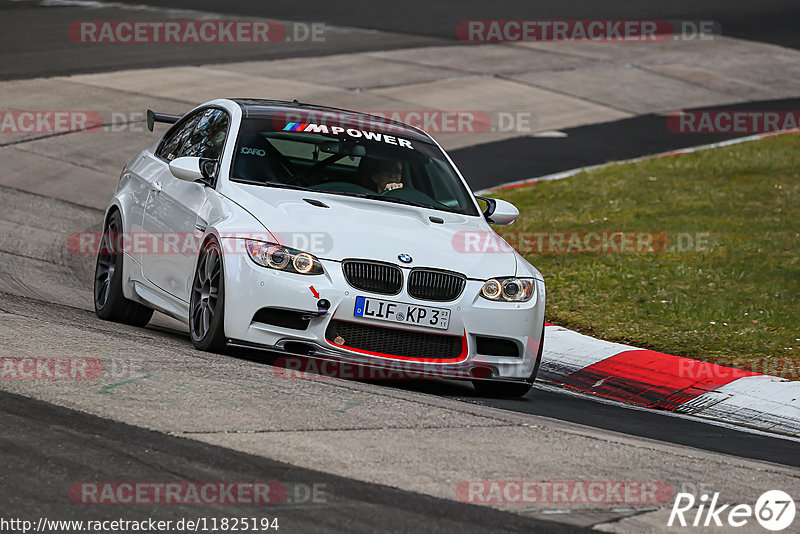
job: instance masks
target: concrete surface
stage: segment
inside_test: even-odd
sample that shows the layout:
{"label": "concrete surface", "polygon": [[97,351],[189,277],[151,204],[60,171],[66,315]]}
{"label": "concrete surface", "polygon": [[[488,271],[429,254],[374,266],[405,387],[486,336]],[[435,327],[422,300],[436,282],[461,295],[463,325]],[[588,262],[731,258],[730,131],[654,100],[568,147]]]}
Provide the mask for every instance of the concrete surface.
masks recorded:
{"label": "concrete surface", "polygon": [[[248,518],[248,530],[252,530],[252,520],[264,532],[262,520],[271,526],[276,519],[279,532],[406,532],[410,529],[441,533],[465,530],[472,532],[496,532],[499,524],[507,532],[577,532],[574,527],[413,493],[302,469],[270,460],[138,428],[6,393],[0,391],[0,420],[4,430],[0,445],[7,468],[0,474],[0,498],[3,503],[3,521],[16,518],[38,523],[38,519],[95,521],[134,520],[172,521],[171,532],[194,531],[192,527],[176,528],[176,523],[184,518],[193,521],[205,519],[208,531],[216,519]],[[266,504],[237,503],[234,492],[226,502],[209,504],[183,503],[92,504],[72,502],[70,490],[74,484],[84,482],[101,484],[107,481],[126,481],[130,483],[159,483],[194,482],[199,485],[240,482],[269,483],[271,501]],[[36,528],[41,532],[82,530],[74,528]]]}
{"label": "concrete surface", "polygon": [[[524,45],[443,46],[265,61],[218,64],[195,67],[172,67],[1,82],[0,91],[11,110],[92,110],[100,113],[110,124],[115,114],[140,117],[147,106],[178,114],[203,101],[221,96],[293,99],[366,111],[424,110],[467,111],[489,114],[493,127],[484,130],[434,132],[434,136],[449,150],[543,132],[615,120],[643,113],[663,113],[689,107],[730,105],[748,101],[797,94],[800,52],[775,46],[720,37],[712,41],[673,42],[650,44],[614,43],[539,43]],[[74,146],[102,143],[110,147],[124,146],[118,132],[111,132],[101,140],[99,135],[71,140]],[[506,131],[500,126],[498,113],[524,113],[530,120]],[[37,135],[0,133],[0,144],[17,143]]]}
{"label": "concrete surface", "polygon": [[[800,474],[796,469],[591,429],[542,417],[519,414],[408,391],[398,392],[380,385],[326,380],[289,380],[276,376],[271,366],[252,362],[249,353],[237,359],[193,351],[184,338],[151,330],[134,329],[98,321],[88,312],[6,295],[0,316],[0,357],[87,356],[101,358],[107,371],[97,380],[2,380],[1,389],[99,416],[328,473],[450,500],[461,482],[479,480],[659,480],[676,488],[706,486],[718,488],[726,502],[750,500],[770,488],[796,488]],[[511,503],[491,506],[544,519],[552,512],[576,510],[578,522],[585,512],[603,510],[621,518],[653,507],[636,505],[620,512],[617,505],[591,504]]]}

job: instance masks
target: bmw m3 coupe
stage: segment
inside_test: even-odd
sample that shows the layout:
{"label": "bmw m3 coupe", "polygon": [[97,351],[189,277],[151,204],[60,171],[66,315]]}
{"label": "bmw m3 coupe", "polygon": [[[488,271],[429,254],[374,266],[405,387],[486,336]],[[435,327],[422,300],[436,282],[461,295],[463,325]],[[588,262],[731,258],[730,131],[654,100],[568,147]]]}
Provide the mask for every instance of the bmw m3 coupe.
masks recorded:
{"label": "bmw m3 coupe", "polygon": [[247,347],[367,366],[400,364],[425,376],[471,380],[482,395],[524,396],[536,377],[543,346],[545,289],[542,275],[494,232],[491,225],[511,224],[518,216],[517,208],[502,200],[476,198],[450,158],[432,137],[417,128],[367,114],[300,103],[264,100],[218,99],[201,105],[182,116],[147,111],[150,131],[159,123],[171,124],[161,139],[136,155],[124,168],[106,213],[96,266],[94,301],[99,318],[144,326],[156,310],[187,322],[192,344],[200,350],[222,352],[228,347]]}

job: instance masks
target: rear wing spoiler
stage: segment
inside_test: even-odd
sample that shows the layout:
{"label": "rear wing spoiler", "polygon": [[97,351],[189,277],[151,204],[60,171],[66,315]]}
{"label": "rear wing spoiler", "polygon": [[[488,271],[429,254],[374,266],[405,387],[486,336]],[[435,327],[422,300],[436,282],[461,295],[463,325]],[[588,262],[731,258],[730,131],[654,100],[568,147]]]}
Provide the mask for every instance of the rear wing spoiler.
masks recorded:
{"label": "rear wing spoiler", "polygon": [[181,117],[180,115],[174,115],[154,112],[153,110],[148,109],[146,113],[146,117],[148,130],[152,132],[154,127],[154,123],[157,122],[172,124],[176,123]]}

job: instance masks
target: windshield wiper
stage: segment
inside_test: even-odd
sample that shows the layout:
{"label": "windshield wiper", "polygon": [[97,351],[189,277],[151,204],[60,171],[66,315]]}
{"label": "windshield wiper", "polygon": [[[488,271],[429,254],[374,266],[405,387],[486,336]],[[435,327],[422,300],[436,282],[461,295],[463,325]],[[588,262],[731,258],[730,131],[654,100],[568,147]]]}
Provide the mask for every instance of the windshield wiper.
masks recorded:
{"label": "windshield wiper", "polygon": [[263,181],[253,180],[238,178],[234,178],[235,181],[240,182],[256,185],[265,186],[269,186],[279,188],[291,189],[295,190],[314,191],[306,187],[299,186],[291,184],[286,184],[281,182],[269,181]]}
{"label": "windshield wiper", "polygon": [[292,184],[282,183],[284,182],[267,181],[264,185],[280,188],[309,191],[315,191],[310,188]]}
{"label": "windshield wiper", "polygon": [[441,209],[428,204],[421,203],[395,197],[391,197],[378,194],[360,193],[352,193],[333,191],[327,191],[325,192],[360,198],[385,201],[395,203],[407,205],[432,209]]}
{"label": "windshield wiper", "polygon": [[379,200],[401,204],[409,205],[433,209],[437,209],[435,207],[427,204],[417,202],[395,197],[390,197],[377,194],[358,194],[358,196],[369,199]]}

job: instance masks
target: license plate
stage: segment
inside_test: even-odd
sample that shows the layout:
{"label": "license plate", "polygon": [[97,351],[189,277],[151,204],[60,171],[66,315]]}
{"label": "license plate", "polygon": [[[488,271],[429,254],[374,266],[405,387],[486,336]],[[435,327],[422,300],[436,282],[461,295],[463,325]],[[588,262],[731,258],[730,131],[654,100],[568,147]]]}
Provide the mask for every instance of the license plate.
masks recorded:
{"label": "license plate", "polygon": [[409,324],[428,328],[447,329],[450,315],[450,309],[414,305],[358,296],[355,303],[354,316],[402,324]]}

